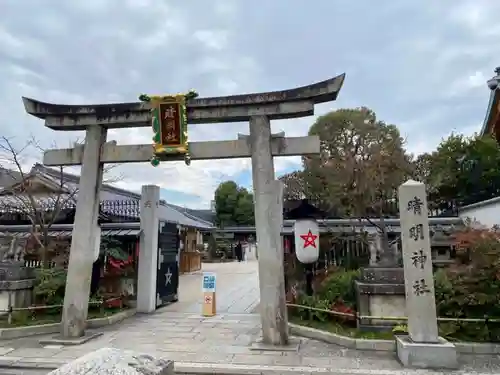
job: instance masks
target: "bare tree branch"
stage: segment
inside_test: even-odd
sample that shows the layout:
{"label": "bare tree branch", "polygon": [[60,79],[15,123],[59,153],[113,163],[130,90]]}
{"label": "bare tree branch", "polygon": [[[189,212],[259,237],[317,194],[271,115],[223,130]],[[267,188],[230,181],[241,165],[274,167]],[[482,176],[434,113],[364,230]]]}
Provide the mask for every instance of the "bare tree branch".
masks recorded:
{"label": "bare tree branch", "polygon": [[[27,168],[32,164],[31,160],[36,160],[46,151],[32,135],[21,148],[16,148],[12,139],[5,137],[0,137],[0,165],[3,173],[11,177],[11,185],[0,189],[0,217],[15,213],[20,214],[31,223],[31,236],[41,249],[44,265],[48,261],[47,254],[50,241],[49,232],[53,224],[59,220],[61,212],[65,209],[75,207],[78,193],[78,183],[66,178],[63,166],[57,169],[50,169],[55,173],[43,174],[37,174],[33,169],[27,173]],[[103,179],[103,183],[116,182],[124,177],[117,176],[108,180]],[[109,173],[115,166],[105,168],[104,175]]]}

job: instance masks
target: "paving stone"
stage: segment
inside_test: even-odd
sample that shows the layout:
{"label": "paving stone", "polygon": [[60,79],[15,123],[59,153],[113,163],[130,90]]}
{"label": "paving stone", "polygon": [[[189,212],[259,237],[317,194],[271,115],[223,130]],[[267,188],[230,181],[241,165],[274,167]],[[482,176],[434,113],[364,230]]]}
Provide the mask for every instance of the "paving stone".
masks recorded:
{"label": "paving stone", "polygon": [[303,364],[302,361],[302,357],[296,354],[295,356],[279,356],[277,357],[273,356],[273,365],[288,366],[299,366]]}
{"label": "paving stone", "polygon": [[[78,350],[80,351],[74,350],[64,350],[58,353],[55,354],[50,358],[55,359],[70,359],[70,360],[78,358],[88,353],[95,351],[94,349],[92,350]],[[39,353],[37,357],[40,357],[40,353]]]}
{"label": "paving stone", "polygon": [[0,356],[0,367],[6,367],[15,365],[18,362],[24,358],[20,357],[17,357],[6,355],[8,356]]}
{"label": "paving stone", "polygon": [[219,339],[224,340],[228,339],[229,340],[235,340],[239,336],[233,332],[201,332],[203,333],[198,333],[199,337],[212,340]]}
{"label": "paving stone", "polygon": [[[169,344],[164,344],[166,345],[157,346],[157,350],[164,352],[186,353],[186,352],[190,353],[191,352],[211,352],[208,350],[204,350],[208,347],[206,345],[198,344],[185,345]],[[215,352],[219,352],[221,351],[215,350]]]}
{"label": "paving stone", "polygon": [[269,365],[273,365],[276,358],[280,357],[278,356],[257,356],[249,354],[248,355],[240,354],[235,354],[232,359],[230,363],[237,364],[245,364],[252,365],[250,364]]}
{"label": "paving stone", "polygon": [[51,357],[61,352],[64,349],[48,349],[42,348],[44,349],[30,348],[21,348],[17,349],[13,350],[15,351],[8,352],[9,356],[25,358],[38,357]]}
{"label": "paving stone", "polygon": [[14,349],[15,348],[7,347],[0,347],[0,356],[6,355],[13,351]]}

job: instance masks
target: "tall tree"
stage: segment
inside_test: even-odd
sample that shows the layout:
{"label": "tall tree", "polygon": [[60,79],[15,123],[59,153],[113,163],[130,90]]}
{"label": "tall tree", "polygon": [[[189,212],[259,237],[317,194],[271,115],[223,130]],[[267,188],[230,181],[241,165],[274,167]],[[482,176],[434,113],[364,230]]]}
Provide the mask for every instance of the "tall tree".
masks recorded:
{"label": "tall tree", "polygon": [[304,176],[306,185],[313,197],[319,197],[322,204],[331,205],[342,210],[344,215],[357,216],[382,216],[387,209],[387,205],[394,197],[394,192],[412,170],[410,159],[404,148],[404,141],[395,125],[387,124],[377,119],[375,113],[370,109],[364,107],[353,109],[341,109],[327,114],[318,118],[309,131],[310,135],[319,135],[321,142],[321,151],[319,156],[304,158]]}
{"label": "tall tree", "polygon": [[254,211],[253,196],[246,188],[240,187],[233,181],[225,181],[218,186],[215,192],[216,220],[218,225],[222,227],[234,225],[254,225]]}
{"label": "tall tree", "polygon": [[478,136],[466,137],[459,134],[451,134],[448,138],[443,140],[434,152],[421,155],[416,160],[416,170],[426,170],[418,176],[427,184],[430,194],[432,203],[441,207],[446,207],[452,200],[461,205],[500,196],[500,170],[498,166],[500,162],[500,147],[495,139],[490,136]]}
{"label": "tall tree", "polygon": [[284,194],[283,196],[284,200],[299,200],[307,197],[310,198],[308,195],[307,190],[303,176],[303,171],[296,171],[285,174],[278,179],[283,183],[284,187]]}
{"label": "tall tree", "polygon": [[[383,218],[395,209],[394,201],[396,189],[413,171],[411,157],[404,148],[405,143],[396,126],[388,124],[378,119],[373,111],[365,107],[353,109],[342,109],[328,113],[318,118],[309,131],[309,135],[318,135],[321,140],[319,156],[303,157],[304,170],[294,176],[298,181],[293,184],[284,182],[287,195],[297,194],[300,190],[320,208],[326,211],[334,211],[342,216],[371,218],[376,217],[382,219],[382,224],[377,226],[387,240]],[[285,180],[291,178],[286,175]]]}

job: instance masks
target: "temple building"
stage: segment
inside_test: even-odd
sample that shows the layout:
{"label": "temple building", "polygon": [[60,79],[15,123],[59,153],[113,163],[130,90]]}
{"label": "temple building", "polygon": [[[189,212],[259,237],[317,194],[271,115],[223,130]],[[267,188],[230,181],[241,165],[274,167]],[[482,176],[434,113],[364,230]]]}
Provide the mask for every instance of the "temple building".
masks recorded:
{"label": "temple building", "polygon": [[495,76],[486,82],[491,92],[490,97],[489,103],[486,115],[481,132],[481,136],[482,135],[492,134],[500,143],[500,67],[495,68]]}

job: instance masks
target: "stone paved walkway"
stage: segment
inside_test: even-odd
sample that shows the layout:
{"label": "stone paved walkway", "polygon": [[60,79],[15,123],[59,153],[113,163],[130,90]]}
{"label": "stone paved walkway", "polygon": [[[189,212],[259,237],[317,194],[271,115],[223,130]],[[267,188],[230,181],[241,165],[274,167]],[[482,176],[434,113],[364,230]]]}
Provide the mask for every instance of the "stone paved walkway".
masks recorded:
{"label": "stone paved walkway", "polygon": [[202,271],[193,274],[181,276],[179,295],[179,302],[171,305],[165,309],[169,311],[186,312],[197,313],[201,312],[202,294],[201,288],[202,280],[202,272],[215,272],[217,275],[217,312],[224,313],[247,313],[251,312],[255,309],[259,302],[258,262],[254,261],[247,262],[213,263],[204,263]]}
{"label": "stone paved walkway", "polygon": [[[198,363],[273,366],[280,366],[284,369],[296,366],[329,369],[336,373],[349,369],[368,374],[375,370],[383,370],[387,373],[396,373],[403,369],[392,353],[353,350],[304,338],[297,352],[288,352],[280,351],[272,352],[251,350],[249,345],[260,337],[260,323],[259,316],[255,314],[221,314],[211,318],[204,318],[197,314],[163,311],[147,316],[136,316],[120,324],[105,330],[103,336],[80,346],[41,346],[37,340],[48,336],[42,336],[6,341],[2,341],[0,364],[35,363],[41,367],[54,368],[94,350],[104,347],[112,347],[133,350],[164,358],[175,360],[181,366],[186,363]],[[486,373],[500,373],[500,358],[496,356],[463,356],[461,360],[463,367],[461,373],[481,372]]]}
{"label": "stone paved walkway", "polygon": [[[237,366],[240,373],[264,373],[271,370],[276,374],[290,373],[293,368],[298,373],[307,373],[312,370],[340,374],[374,374],[378,375],[410,373],[429,374],[433,372],[418,372],[404,371],[392,353],[354,350],[303,338],[297,352],[251,350],[251,344],[260,338],[260,318],[258,314],[236,313],[249,311],[258,301],[256,263],[229,264],[207,265],[206,269],[216,270],[218,274],[218,298],[220,302],[219,314],[215,317],[205,318],[200,315],[199,302],[201,298],[201,274],[184,276],[181,285],[180,302],[162,309],[151,315],[138,315],[116,325],[104,329],[101,337],[80,346],[41,346],[38,341],[51,336],[40,336],[0,341],[0,366],[36,366],[40,368],[56,368],[87,353],[103,347],[112,347],[132,350],[176,361],[178,369],[206,366]],[[500,373],[500,356],[461,356],[462,374],[483,373]],[[0,374],[10,372],[0,368]],[[253,372],[245,371],[253,365]]]}

